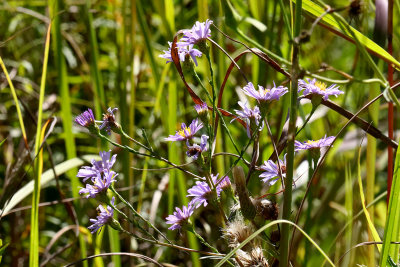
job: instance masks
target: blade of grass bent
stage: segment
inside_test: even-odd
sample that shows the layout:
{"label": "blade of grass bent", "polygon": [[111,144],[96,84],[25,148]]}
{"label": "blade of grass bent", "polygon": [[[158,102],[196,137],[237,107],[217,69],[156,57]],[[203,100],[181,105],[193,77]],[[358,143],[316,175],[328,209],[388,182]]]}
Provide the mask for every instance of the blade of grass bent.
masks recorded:
{"label": "blade of grass bent", "polygon": [[[367,139],[367,162],[366,169],[367,167],[366,187],[366,203],[372,202],[374,198],[375,184],[375,170],[376,158],[377,140],[368,134]],[[377,125],[379,114],[379,100],[374,103],[368,108],[371,119],[373,124]],[[368,266],[375,266],[375,250],[374,246],[368,246]],[[372,99],[377,96],[380,92],[379,85],[370,85],[369,99]],[[371,222],[374,223],[374,208],[372,205],[368,210],[371,217]],[[368,233],[369,241],[373,241],[372,231],[368,228]]]}
{"label": "blade of grass bent", "polygon": [[[40,183],[42,167],[41,161],[42,157],[41,156],[35,160],[35,168],[36,172],[35,176],[34,189],[32,199],[31,224],[30,247],[29,267],[38,266],[39,262],[39,238],[38,233],[39,229],[38,224],[39,224],[38,217],[38,208],[40,193]],[[38,155],[41,142],[40,143],[41,137],[42,113],[43,101],[44,103],[45,84],[47,72],[47,67],[49,54],[51,23],[50,23],[47,30],[43,63],[42,75],[41,80],[39,99],[38,112],[37,126],[35,144],[35,155]]]}
{"label": "blade of grass bent", "polygon": [[[359,184],[360,195],[362,207],[367,220],[368,226],[371,232],[375,242],[381,242],[381,240],[377,231],[375,227],[372,222],[370,215],[366,207],[365,202],[365,198],[364,194],[363,189],[361,174],[361,168],[360,164],[361,152],[361,146],[359,149],[357,163],[358,185]],[[382,246],[381,244],[377,244],[377,247],[380,253]]]}
{"label": "blade of grass bent", "polygon": [[8,72],[1,57],[0,58],[0,64],[6,77],[8,83],[10,87],[13,99],[15,103],[18,117],[21,130],[24,140],[26,148],[29,149],[28,140],[27,142],[27,137],[23,120],[22,114],[20,108],[18,98],[15,89],[11,80]]}
{"label": "blade of grass bent", "polygon": [[[400,62],[393,57],[385,50],[370,39],[349,25],[349,27],[361,44],[369,50],[369,52],[373,52],[373,53],[387,62],[395,65],[397,69],[400,69]],[[325,23],[324,25],[333,32],[345,38],[345,39],[354,41],[351,32],[342,29],[332,14],[327,14],[321,19]],[[319,17],[326,12],[323,8],[309,0],[303,0],[303,9],[316,17]],[[291,1],[296,2],[296,0]]]}

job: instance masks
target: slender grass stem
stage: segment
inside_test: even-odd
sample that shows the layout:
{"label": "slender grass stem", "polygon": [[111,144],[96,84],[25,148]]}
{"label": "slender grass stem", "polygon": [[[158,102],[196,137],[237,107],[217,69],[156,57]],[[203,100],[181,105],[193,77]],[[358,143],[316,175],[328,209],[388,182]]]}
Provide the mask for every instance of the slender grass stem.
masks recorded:
{"label": "slender grass stem", "polygon": [[[301,0],[297,0],[295,6],[295,19],[293,29],[295,38],[293,43],[292,62],[290,100],[290,112],[288,138],[286,171],[284,198],[282,213],[282,219],[290,221],[292,208],[292,190],[294,167],[294,143],[296,132],[297,108],[297,94],[299,67],[299,45],[296,37],[300,34],[301,24],[302,2]],[[289,258],[290,254],[289,247],[289,225],[285,224],[282,227],[280,243],[280,266],[289,266]]]}

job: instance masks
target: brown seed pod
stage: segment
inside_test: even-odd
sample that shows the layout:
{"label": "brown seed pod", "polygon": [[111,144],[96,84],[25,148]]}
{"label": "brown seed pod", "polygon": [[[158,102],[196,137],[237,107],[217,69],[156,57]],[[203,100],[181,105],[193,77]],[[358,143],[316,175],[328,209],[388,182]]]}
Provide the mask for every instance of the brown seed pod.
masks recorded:
{"label": "brown seed pod", "polygon": [[254,204],[256,208],[257,214],[266,220],[275,220],[278,218],[279,212],[277,204],[270,201],[271,200],[265,199],[257,199],[253,200],[253,204]]}

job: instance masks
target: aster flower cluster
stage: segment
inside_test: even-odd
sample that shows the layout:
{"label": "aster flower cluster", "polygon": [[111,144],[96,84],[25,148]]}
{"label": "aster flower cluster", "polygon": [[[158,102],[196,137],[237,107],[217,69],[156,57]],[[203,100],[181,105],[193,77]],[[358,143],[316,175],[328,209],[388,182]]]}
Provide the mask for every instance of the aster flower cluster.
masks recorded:
{"label": "aster flower cluster", "polygon": [[[177,207],[175,212],[171,215],[166,218],[166,223],[173,225],[168,229],[172,230],[181,229],[184,225],[188,223],[189,217],[193,214],[194,210],[202,206],[202,204],[205,208],[213,197],[213,192],[207,182],[205,182],[205,178],[201,181],[197,181],[196,184],[187,191],[188,193],[187,197],[193,197],[189,204],[181,209]],[[215,175],[211,174],[211,178],[215,187],[216,192],[218,199],[223,190],[231,186],[230,180],[228,176],[225,176],[218,180],[219,173]]]}
{"label": "aster flower cluster", "polygon": [[[112,207],[108,206],[104,209],[103,205],[99,205],[97,209],[98,210],[98,214],[96,219],[90,219],[90,222],[93,224],[88,227],[92,234],[96,232],[100,229],[105,225],[109,224],[113,219],[114,211]],[[114,196],[111,200],[111,204],[114,205],[115,200]]]}
{"label": "aster flower cluster", "polygon": [[199,120],[195,118],[188,127],[185,123],[181,123],[181,130],[176,131],[175,135],[171,135],[163,140],[168,141],[186,141],[187,149],[188,149],[186,153],[188,157],[192,157],[194,161],[198,159],[202,152],[207,151],[207,143],[209,136],[203,134],[201,137],[201,141],[199,145],[193,142],[193,138],[198,131],[203,128],[203,123],[199,122]]}
{"label": "aster flower cluster", "polygon": [[[170,142],[183,142],[186,146],[186,155],[195,161],[193,165],[184,170],[187,174],[193,166],[199,167],[200,175],[192,175],[199,178],[187,191],[188,204],[181,207],[176,207],[172,214],[166,216],[166,224],[170,225],[168,230],[175,230],[186,229],[187,225],[192,226],[190,220],[195,211],[202,207],[207,207],[209,203],[220,205],[222,192],[229,188],[230,195],[233,193],[230,178],[225,176],[219,178],[219,174],[212,175],[214,150],[213,146],[216,142],[215,134],[217,130],[212,125],[218,125],[215,104],[209,106],[204,102],[196,101],[195,109],[198,115],[190,124],[182,123],[177,131],[163,139]],[[265,87],[248,82],[241,90],[249,102],[243,100],[237,102],[241,109],[234,109],[236,116],[229,112],[227,116],[235,117],[231,122],[238,119],[246,127],[248,139],[252,138],[252,133],[256,133],[258,137],[254,140],[252,163],[245,162],[251,167],[247,176],[241,167],[235,166],[232,171],[235,182],[235,192],[239,199],[241,214],[245,219],[253,221],[257,213],[265,213],[263,218],[274,220],[278,218],[278,209],[275,203],[251,197],[247,185],[254,169],[260,171],[259,177],[262,182],[272,186],[279,180],[286,178],[286,154],[281,160],[278,156],[277,162],[268,159],[260,166],[256,166],[260,147],[256,146],[264,126],[264,119],[273,103],[279,100],[288,92],[288,88],[282,85],[278,86],[273,81],[273,86]],[[132,210],[132,205],[125,201],[112,186],[119,174],[112,170],[116,160],[116,155],[111,155],[111,151],[101,151],[100,155],[101,161],[92,160],[91,165],[80,168],[77,175],[86,186],[78,192],[88,198],[97,198],[109,204],[109,206],[99,205],[97,219],[89,219],[92,224],[88,228],[93,233],[101,230],[104,225],[115,225],[114,210],[122,215],[125,215],[114,206],[115,198],[110,201],[107,197],[107,192],[110,187],[113,193]],[[177,43],[176,47],[180,62],[194,62],[197,67],[197,59],[207,52],[206,40],[211,37],[211,19],[204,22],[196,22],[191,29],[183,30],[183,35]],[[88,128],[91,132],[103,130],[109,135],[113,132],[125,134],[116,121],[115,114],[118,109],[109,107],[104,115],[102,121],[96,121],[91,108],[76,117],[75,122],[81,126]],[[344,93],[334,84],[329,86],[315,79],[299,80],[298,92],[303,91],[304,95],[312,94],[327,100],[329,96],[337,96]],[[242,219],[234,223],[227,223],[228,227],[225,231],[231,247],[236,247],[254,231]],[[248,251],[244,248],[236,255],[241,257],[241,261],[251,266],[256,263],[263,263],[259,266],[269,266],[264,256],[262,249],[254,245]],[[295,141],[295,152],[306,150],[319,153],[321,148],[331,146],[335,137],[325,137],[319,140],[312,140],[304,142]],[[152,154],[136,153],[158,159],[176,167],[176,165],[158,155],[156,151],[150,150],[145,146],[141,146]],[[160,57],[166,59],[167,63],[172,61],[171,49],[173,44],[168,41],[169,47]],[[274,211],[273,216],[265,215],[270,210]],[[207,134],[200,134],[203,128],[207,129]],[[119,145],[99,134],[99,136],[117,145]],[[209,157],[205,157],[202,153],[209,151]],[[237,172],[236,168],[240,168],[240,177],[238,178]],[[225,219],[224,208],[220,206],[223,215]],[[240,158],[247,156],[241,153]],[[213,114],[211,121],[209,114]],[[255,202],[259,204],[257,210]],[[250,210],[246,215],[245,210]],[[213,80],[209,83],[213,86]]]}
{"label": "aster flower cluster", "polygon": [[[106,131],[108,135],[111,135],[111,131],[119,131],[117,130],[121,128],[120,127],[116,121],[115,115],[114,113],[119,109],[117,108],[113,108],[109,107],[106,112],[103,116],[103,120],[101,121],[96,121],[94,117],[92,109],[89,108],[88,110],[79,115],[75,118],[75,123],[76,123],[81,126],[89,129],[90,131],[95,133],[96,131],[95,129],[98,127],[98,129]],[[100,126],[97,126],[97,122],[102,124]]]}
{"label": "aster flower cluster", "polygon": [[[199,50],[193,47],[198,44],[204,41],[209,37],[211,37],[211,32],[210,27],[212,23],[211,19],[205,22],[196,22],[192,28],[188,30],[183,30],[183,37],[178,41],[176,46],[178,51],[179,61],[183,62],[190,58],[192,59],[196,66],[198,65],[196,57],[201,57],[203,53]],[[171,50],[172,48],[172,42],[168,42],[169,46],[169,50],[163,50],[164,54],[158,56],[162,58],[167,59],[167,63],[172,62]]]}
{"label": "aster flower cluster", "polygon": [[[85,187],[80,189],[79,194],[82,194],[86,196],[86,198],[95,198],[100,195],[107,199],[106,193],[111,184],[116,181],[117,173],[111,170],[116,161],[116,155],[111,156],[111,151],[103,151],[99,153],[101,160],[97,161],[92,158],[91,166],[83,166],[78,172],[77,177],[82,178],[82,180],[85,184]],[[112,220],[114,210],[109,205],[105,208],[101,205],[98,206],[99,213],[96,219],[89,219],[93,224],[87,228],[93,233],[95,232]],[[111,203],[113,206],[115,200],[113,196]]]}
{"label": "aster flower cluster", "polygon": [[244,103],[240,101],[238,103],[240,107],[241,106],[242,110],[235,110],[236,114],[242,119],[245,121],[247,130],[247,134],[249,138],[251,138],[251,125],[253,125],[253,129],[252,130],[256,130],[254,128],[258,127],[260,132],[264,128],[264,124],[261,120],[261,125],[260,127],[261,114],[259,109],[256,105],[253,110]]}

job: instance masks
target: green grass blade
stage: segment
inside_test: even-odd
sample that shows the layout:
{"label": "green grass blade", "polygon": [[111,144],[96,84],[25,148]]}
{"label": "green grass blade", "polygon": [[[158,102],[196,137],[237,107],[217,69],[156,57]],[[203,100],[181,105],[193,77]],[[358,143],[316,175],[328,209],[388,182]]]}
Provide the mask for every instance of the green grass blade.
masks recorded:
{"label": "green grass blade", "polygon": [[[59,176],[63,174],[72,169],[82,165],[86,162],[90,162],[91,159],[100,160],[102,159],[98,156],[100,155],[96,155],[88,154],[90,155],[85,155],[79,158],[70,159],[59,164],[54,167],[55,173]],[[2,209],[0,213],[4,216],[30,194],[34,191],[34,181],[31,181],[17,191],[6,205]],[[40,187],[44,187],[48,185],[54,178],[54,173],[51,168],[43,173],[41,179],[40,183]]]}
{"label": "green grass blade", "polygon": [[[346,164],[345,175],[345,206],[347,214],[346,215],[346,222],[349,223],[349,227],[347,228],[345,233],[346,251],[350,250],[352,246],[352,238],[353,224],[348,222],[351,222],[353,217],[353,185],[351,180],[351,176],[350,163]],[[350,266],[352,253],[347,253],[343,260],[343,266]]]}
{"label": "green grass blade", "polygon": [[[356,37],[360,42],[364,46],[370,51],[372,51],[379,57],[386,61],[395,65],[397,69],[400,69],[400,62],[398,61],[385,50],[370,39],[349,25],[349,27],[354,33]],[[326,26],[327,24],[329,29],[333,29],[335,33],[339,32],[345,35],[348,39],[354,40],[350,31],[346,30],[343,30],[332,14],[326,14],[322,19]],[[303,0],[303,9],[311,14],[316,17],[319,17],[326,12],[324,9],[310,0]],[[293,0],[294,3],[297,0]]]}
{"label": "green grass blade", "polygon": [[[49,3],[49,7],[50,15],[53,21],[52,33],[53,45],[53,51],[55,59],[56,67],[58,71],[57,80],[58,78],[58,87],[60,91],[60,97],[61,115],[64,135],[66,154],[67,159],[71,159],[76,157],[76,150],[74,136],[72,132],[72,125],[73,121],[71,109],[71,98],[69,93],[68,78],[66,64],[62,49],[62,40],[59,9],[60,0],[51,0]],[[77,176],[76,178],[77,169],[73,168],[66,173],[71,182],[71,186],[72,196],[76,198],[79,196],[79,188],[81,184]],[[79,239],[81,256],[83,258],[87,257],[85,238],[81,235],[79,235]],[[79,202],[75,200],[74,204],[79,218],[82,218],[80,208]],[[79,219],[80,223],[83,222]]]}
{"label": "green grass blade", "polygon": [[395,255],[389,253],[397,246],[390,243],[393,241],[398,241],[399,224],[398,219],[400,215],[400,174],[399,170],[400,164],[400,150],[397,149],[395,161],[393,180],[389,202],[388,213],[384,233],[383,246],[380,261],[380,266],[385,267],[388,259],[389,255],[393,258]]}
{"label": "green grass blade", "polygon": [[[375,172],[377,144],[377,140],[368,134],[367,139],[367,162],[366,166],[367,170],[366,185],[366,203],[368,204],[372,202],[374,198],[375,188]],[[379,116],[379,109],[380,101],[378,100],[369,107],[369,113],[374,126],[378,126],[377,124]],[[375,266],[375,250],[374,246],[368,246],[368,266]],[[379,85],[370,85],[369,99],[371,100],[377,96],[378,96],[380,92]],[[374,223],[374,206],[371,206],[368,210],[371,217],[371,222]],[[373,240],[372,230],[368,229],[369,242]]]}
{"label": "green grass blade", "polygon": [[98,66],[98,44],[94,25],[93,24],[93,18],[92,13],[88,10],[90,10],[91,4],[90,0],[87,0],[85,5],[83,5],[84,9],[84,13],[86,21],[86,27],[89,32],[90,36],[89,40],[90,42],[90,46],[89,51],[90,49],[91,62],[90,69],[92,82],[93,86],[95,109],[95,115],[97,119],[100,119],[102,115],[102,106],[105,105],[105,98],[102,77],[101,73]]}
{"label": "green grass blade", "polygon": [[[34,189],[32,199],[31,222],[30,247],[29,266],[31,267],[38,266],[39,264],[39,221],[38,215],[39,211],[38,207],[39,203],[40,193],[40,182],[43,163],[42,155],[40,155],[35,161],[35,171],[36,171],[34,183]],[[47,73],[47,68],[49,55],[50,39],[51,24],[50,22],[48,29],[46,37],[43,64],[41,81],[39,97],[38,114],[36,135],[35,144],[35,155],[39,155],[39,151],[41,144],[42,116],[42,110],[44,99],[45,89],[45,85]]]}
{"label": "green grass blade", "polygon": [[150,35],[150,31],[148,27],[147,23],[145,20],[143,7],[141,2],[143,2],[141,0],[137,0],[136,3],[137,12],[137,16],[139,23],[140,28],[143,34],[146,49],[149,57],[150,63],[150,64],[156,85],[156,88],[160,78],[160,77],[156,62],[154,56],[153,51],[153,47],[151,44]]}
{"label": "green grass blade", "polygon": [[[361,173],[360,159],[361,157],[361,146],[359,149],[357,164],[357,168],[358,180],[360,195],[362,207],[367,220],[368,226],[371,232],[375,242],[381,242],[381,240],[377,231],[373,223],[372,222],[370,215],[366,207],[365,203],[365,199],[362,182]],[[381,251],[382,245],[377,243],[377,247],[379,251]]]}
{"label": "green grass blade", "polygon": [[[6,77],[8,83],[10,87],[11,91],[16,107],[18,117],[21,130],[24,140],[26,147],[29,148],[28,141],[26,133],[22,115],[20,108],[18,98],[15,89],[11,80],[8,72],[1,57],[0,58],[0,64]],[[0,143],[2,144],[5,140],[4,140]]]}

